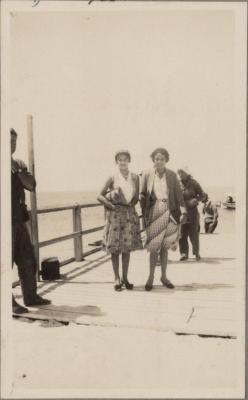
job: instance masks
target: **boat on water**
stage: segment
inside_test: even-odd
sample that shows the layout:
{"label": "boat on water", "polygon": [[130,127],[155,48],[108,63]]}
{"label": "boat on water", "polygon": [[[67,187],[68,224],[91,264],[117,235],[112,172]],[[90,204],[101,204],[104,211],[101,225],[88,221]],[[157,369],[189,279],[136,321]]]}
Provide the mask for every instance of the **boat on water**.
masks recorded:
{"label": "boat on water", "polygon": [[236,203],[235,201],[233,202],[223,202],[223,204],[224,208],[229,209],[236,209]]}
{"label": "boat on water", "polygon": [[224,208],[229,209],[236,209],[236,202],[233,197],[233,196],[228,195],[225,202],[223,202],[223,204]]}

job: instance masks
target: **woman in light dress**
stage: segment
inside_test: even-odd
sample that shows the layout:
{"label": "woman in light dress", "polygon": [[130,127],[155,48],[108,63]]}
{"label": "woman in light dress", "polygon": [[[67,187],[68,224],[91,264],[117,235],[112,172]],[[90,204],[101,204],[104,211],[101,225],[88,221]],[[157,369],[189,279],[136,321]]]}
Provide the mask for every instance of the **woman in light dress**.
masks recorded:
{"label": "woman in light dress", "polygon": [[[138,249],[142,249],[142,245],[140,231],[140,224],[138,215],[135,209],[135,206],[139,200],[139,176],[129,171],[129,165],[131,158],[129,151],[125,150],[120,150],[115,155],[115,160],[118,168],[115,174],[107,179],[97,199],[105,206],[105,225],[103,235],[103,247],[111,256],[114,275],[114,289],[121,292],[123,284],[129,290],[133,289],[133,284],[128,281],[128,272],[130,257],[130,252]],[[119,270],[120,254],[122,262],[122,280],[120,277]]]}

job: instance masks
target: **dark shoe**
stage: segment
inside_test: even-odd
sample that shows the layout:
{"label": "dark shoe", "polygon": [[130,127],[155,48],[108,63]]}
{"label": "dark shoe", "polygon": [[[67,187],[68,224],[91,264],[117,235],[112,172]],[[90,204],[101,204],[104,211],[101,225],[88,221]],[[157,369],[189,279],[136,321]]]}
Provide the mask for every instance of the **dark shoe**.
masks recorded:
{"label": "dark shoe", "polygon": [[198,253],[195,257],[197,262],[198,261],[202,259],[201,258],[199,254]]}
{"label": "dark shoe", "polygon": [[115,284],[114,286],[114,290],[117,291],[121,291],[122,289],[122,285],[120,284]]}
{"label": "dark shoe", "polygon": [[27,302],[25,302],[25,305],[28,306],[33,306],[46,305],[51,304],[51,301],[47,299],[45,299],[38,295],[37,294],[33,301]]}
{"label": "dark shoe", "polygon": [[153,287],[153,285],[147,284],[145,286],[145,290],[147,291],[151,291]]}
{"label": "dark shoe", "polygon": [[22,306],[16,302],[15,303],[14,305],[12,301],[12,313],[14,314],[18,314],[18,315],[26,313],[30,312],[29,311],[28,309]]}
{"label": "dark shoe", "polygon": [[15,314],[19,314],[28,313],[29,311],[28,309],[24,307],[17,303],[13,295],[12,296],[12,312]]}
{"label": "dark shoe", "polygon": [[168,279],[164,281],[164,280],[161,279],[162,285],[170,289],[174,289],[175,287]]}
{"label": "dark shoe", "polygon": [[181,258],[180,256],[180,261],[184,261],[188,259],[188,256],[186,254],[182,254]]}
{"label": "dark shoe", "polygon": [[134,286],[134,285],[128,282],[129,281],[123,281],[122,279],[122,285],[124,285],[127,290],[132,290]]}

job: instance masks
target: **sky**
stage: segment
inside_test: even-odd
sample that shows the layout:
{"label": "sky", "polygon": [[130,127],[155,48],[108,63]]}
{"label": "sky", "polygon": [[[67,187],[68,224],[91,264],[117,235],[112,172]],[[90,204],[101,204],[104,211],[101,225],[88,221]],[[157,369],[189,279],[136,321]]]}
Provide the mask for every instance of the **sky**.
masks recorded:
{"label": "sky", "polygon": [[170,160],[167,166],[174,170],[187,166],[195,178],[204,186],[231,186],[235,185],[237,156],[235,130],[235,52],[235,25],[234,14],[230,10],[208,11],[199,10],[131,11],[93,11],[71,12],[13,13],[11,20],[11,64],[10,83],[11,125],[19,132],[16,156],[27,161],[27,139],[26,114],[33,114],[36,177],[38,182],[37,191],[78,190],[100,190],[106,179],[116,168],[114,158],[115,151],[122,148],[130,150],[132,157],[130,170],[138,173],[153,166],[149,155],[157,147],[164,147],[170,152]]}

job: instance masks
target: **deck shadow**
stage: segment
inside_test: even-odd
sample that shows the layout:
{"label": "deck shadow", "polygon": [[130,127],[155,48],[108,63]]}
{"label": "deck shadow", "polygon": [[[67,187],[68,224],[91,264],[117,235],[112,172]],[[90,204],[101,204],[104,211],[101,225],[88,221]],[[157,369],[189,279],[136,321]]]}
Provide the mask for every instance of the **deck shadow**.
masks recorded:
{"label": "deck shadow", "polygon": [[234,287],[236,286],[229,284],[219,284],[215,283],[209,284],[195,283],[191,283],[193,284],[180,285],[176,285],[174,290],[177,291],[188,291],[207,290],[226,289],[236,288]]}
{"label": "deck shadow", "polygon": [[93,281],[70,281],[70,284],[88,285],[94,284],[95,285],[102,285],[106,284],[110,285],[112,284],[113,286],[113,281],[95,281],[91,280]]}
{"label": "deck shadow", "polygon": [[[98,260],[98,262],[92,261],[88,261],[86,265],[85,264],[76,268],[68,273],[62,274],[63,279],[54,281],[42,281],[42,282],[39,286],[39,294],[41,295],[45,295],[49,293],[67,283],[72,283],[74,279],[85,274],[86,273],[95,269],[101,266],[110,259],[109,258],[108,256],[107,259],[105,255],[96,260]],[[70,274],[78,270],[79,272],[68,277],[67,275]],[[47,285],[51,285],[47,288],[46,287]],[[94,264],[92,265],[90,267],[90,264]],[[55,282],[54,284],[51,282]]]}
{"label": "deck shadow", "polygon": [[[180,285],[175,285],[175,289],[169,289],[158,284],[158,285],[154,284],[152,291],[146,293],[162,293],[162,292],[168,295],[169,294],[173,294],[179,291],[191,291],[206,290],[227,289],[235,288],[235,286],[234,285],[226,284],[216,284],[218,283],[209,284],[194,283],[190,284]],[[145,292],[145,285],[136,285],[138,286],[134,286],[133,291]]]}
{"label": "deck shadow", "polygon": [[218,264],[222,262],[228,261],[232,261],[237,259],[234,257],[205,257],[207,258],[203,258],[199,261],[202,262],[210,264]]}
{"label": "deck shadow", "polygon": [[[184,261],[176,260],[168,260],[168,264],[176,264],[180,265],[189,264],[196,264],[194,265],[203,264],[219,264],[226,261],[232,261],[237,259],[233,257],[203,257],[198,261],[196,261],[195,258],[190,258]],[[161,265],[156,265],[159,266]]]}
{"label": "deck shadow", "polygon": [[204,232],[200,232],[200,235],[220,235],[220,233],[218,232],[208,233]]}
{"label": "deck shadow", "polygon": [[[27,322],[27,320],[50,321],[57,321],[67,325],[72,322],[77,323],[78,318],[86,316],[101,317],[107,314],[102,312],[100,307],[91,305],[73,306],[63,305],[57,306],[52,304],[34,309],[36,310],[29,309],[29,313],[20,315],[16,315],[15,318],[17,318],[22,322]],[[54,324],[48,326],[59,326]]]}

